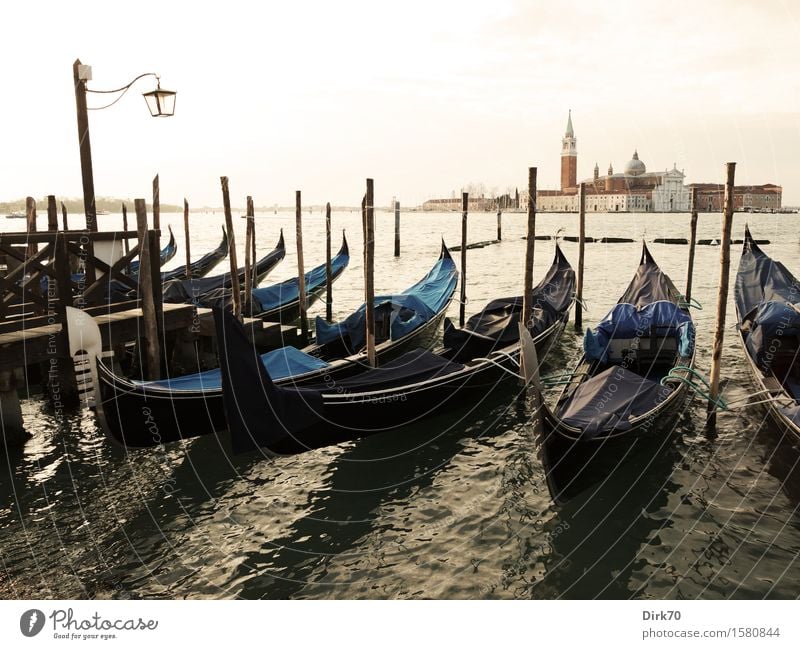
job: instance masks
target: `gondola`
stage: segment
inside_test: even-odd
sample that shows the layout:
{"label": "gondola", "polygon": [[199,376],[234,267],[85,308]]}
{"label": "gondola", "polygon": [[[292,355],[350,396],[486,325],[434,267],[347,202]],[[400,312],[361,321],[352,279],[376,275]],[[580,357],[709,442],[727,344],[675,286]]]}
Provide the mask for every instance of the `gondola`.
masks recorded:
{"label": "gondola", "polygon": [[[270,286],[253,289],[251,295],[251,315],[266,321],[277,322],[288,324],[295,322],[300,317],[299,296],[299,278],[295,277]],[[322,294],[326,289],[326,263],[316,267],[304,275],[305,279],[306,304],[309,308]],[[349,262],[349,250],[346,238],[343,232],[343,241],[340,249],[331,260],[331,278],[332,282],[337,280],[345,270]]]}
{"label": "gondola", "polygon": [[757,399],[765,403],[770,417],[782,433],[789,432],[800,440],[800,317],[800,284],[793,274],[781,263],[773,260],[761,250],[746,227],[742,254],[739,265],[734,292],[739,338],[752,375],[758,386]]}
{"label": "gondola", "polygon": [[197,260],[189,264],[188,273],[186,266],[182,265],[170,271],[164,271],[160,274],[162,283],[172,280],[183,280],[191,278],[195,279],[205,277],[219,262],[227,257],[229,250],[227,234],[223,226],[222,231],[222,240],[217,248],[207,253]]}
{"label": "gondola", "polygon": [[[156,381],[134,381],[117,375],[98,357],[96,383],[98,392],[97,413],[103,430],[114,440],[131,447],[150,446],[223,431],[227,428],[223,404],[221,374],[219,369],[186,376]],[[380,362],[390,360],[408,349],[429,344],[436,335],[456,287],[459,272],[443,244],[439,259],[422,279],[401,294],[376,297],[376,355]],[[367,365],[363,342],[355,334],[351,337],[344,326],[338,335],[315,341],[304,348],[284,347],[259,356],[279,384],[301,384],[337,381],[362,371]],[[364,305],[343,322],[350,325],[364,319]],[[328,330],[329,335],[336,328],[332,324]]]}
{"label": "gondola", "polygon": [[[209,277],[186,279],[175,279],[165,282],[162,287],[163,301],[170,303],[183,303],[192,304],[203,307],[209,307],[223,305],[230,300],[232,281],[232,276],[230,272]],[[255,263],[254,280],[255,285],[261,282],[268,274],[285,256],[285,244],[282,229],[279,240],[274,249]],[[246,270],[244,266],[237,269],[240,287],[244,286]]]}
{"label": "gondola", "polygon": [[[644,243],[641,259],[634,277],[618,302],[594,329],[587,329],[584,339],[584,354],[572,372],[563,379],[564,386],[553,409],[542,400],[539,413],[544,441],[545,465],[555,469],[547,472],[549,481],[559,475],[556,457],[592,455],[609,450],[620,452],[620,447],[635,441],[639,437],[661,431],[670,420],[669,416],[682,401],[688,387],[687,381],[694,367],[694,325],[686,303],[670,279],[659,267]],[[552,494],[564,493],[565,484],[551,485]]]}
{"label": "gondola", "polygon": [[[171,261],[177,252],[177,246],[171,226],[168,226],[170,236],[167,245],[160,251],[160,267]],[[139,268],[140,264],[140,260],[135,260],[129,263],[129,275],[138,275]]]}
{"label": "gondola", "polygon": [[[518,373],[519,343],[519,323],[522,307],[521,297],[494,300],[459,329],[446,321],[443,347],[435,351],[414,349],[385,364],[352,377],[336,381],[323,381],[313,385],[284,387],[274,383],[268,371],[253,352],[241,324],[227,313],[215,312],[222,370],[225,407],[234,450],[240,452],[257,448],[274,455],[296,454],[307,450],[402,427],[438,413],[481,402],[496,390],[507,389],[507,383],[500,379]],[[534,290],[528,328],[540,358],[545,356],[564,328],[574,299],[575,273],[557,245],[555,258],[546,276]]]}

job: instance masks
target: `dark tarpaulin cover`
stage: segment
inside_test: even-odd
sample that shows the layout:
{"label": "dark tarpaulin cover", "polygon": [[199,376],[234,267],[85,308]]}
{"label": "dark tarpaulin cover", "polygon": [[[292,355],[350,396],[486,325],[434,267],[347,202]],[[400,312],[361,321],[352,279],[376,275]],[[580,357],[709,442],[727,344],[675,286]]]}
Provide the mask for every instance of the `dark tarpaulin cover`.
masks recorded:
{"label": "dark tarpaulin cover", "polygon": [[[223,274],[210,277],[181,280],[173,280],[163,284],[163,301],[173,303],[189,303],[204,307],[223,307],[230,299],[232,279],[232,275],[228,272]],[[263,278],[285,255],[285,246],[282,230],[279,241],[274,250],[257,261],[255,274],[259,278]],[[245,267],[240,267],[237,272],[242,286],[244,282]]]}
{"label": "dark tarpaulin cover", "polygon": [[[473,355],[486,355],[496,348],[501,349],[519,341],[519,331],[518,324],[522,307],[522,296],[493,300],[480,312],[469,318],[463,329],[457,328],[449,319],[445,319],[444,332],[444,346],[452,350],[468,350]],[[549,327],[571,306],[575,289],[575,273],[558,245],[556,245],[554,260],[546,275],[533,290],[533,326],[530,333],[534,338]]]}
{"label": "dark tarpaulin cover", "polygon": [[669,277],[663,272],[654,260],[647,247],[644,243],[641,260],[634,276],[628,287],[617,303],[628,303],[633,305],[637,308],[654,302],[661,301],[677,302],[680,294]]}
{"label": "dark tarpaulin cover", "polygon": [[298,388],[285,388],[274,385],[266,371],[255,348],[248,339],[242,326],[230,312],[214,308],[214,314],[220,358],[224,405],[234,453],[241,453],[261,447],[271,447],[301,431],[323,421],[323,407],[321,394],[318,390]]}
{"label": "dark tarpaulin cover", "polygon": [[566,424],[583,430],[583,436],[588,439],[609,433],[625,431],[631,428],[630,419],[647,413],[664,401],[672,393],[672,388],[650,380],[620,366],[613,366],[582,383],[573,393],[557,415]]}
{"label": "dark tarpaulin cover", "polygon": [[734,294],[741,325],[745,318],[756,308],[763,303],[770,301],[794,304],[800,302],[800,284],[790,271],[781,263],[773,260],[763,252],[753,240],[748,227],[746,228],[743,249],[737,273]]}
{"label": "dark tarpaulin cover", "polygon": [[[274,310],[299,299],[299,279],[295,277],[288,280],[266,287],[253,289],[252,294],[254,306],[254,313],[262,314]],[[306,294],[311,294],[326,285],[326,264],[323,263],[305,274],[305,284]],[[349,250],[345,237],[339,251],[331,261],[331,272],[333,278],[337,277],[347,266],[349,262]]]}
{"label": "dark tarpaulin cover", "polygon": [[[391,340],[396,340],[408,334],[427,322],[437,313],[443,309],[451,298],[458,280],[458,272],[450,254],[443,245],[442,255],[427,275],[414,285],[399,295],[383,295],[374,297],[376,328],[376,340],[387,320]],[[319,345],[341,340],[353,352],[360,350],[365,344],[365,329],[366,307],[363,303],[359,309],[342,322],[330,324],[320,317],[316,317],[316,340]]]}
{"label": "dark tarpaulin cover", "polygon": [[654,327],[662,336],[670,332],[675,336],[679,355],[687,358],[692,356],[694,345],[695,330],[690,315],[673,302],[660,301],[637,308],[627,303],[618,303],[594,329],[587,329],[584,338],[584,351],[587,359],[607,362],[607,348],[612,339],[631,339],[639,337],[649,337]]}
{"label": "dark tarpaulin cover", "polygon": [[791,305],[784,302],[769,301],[758,306],[750,321],[745,341],[748,352],[761,370],[769,370],[775,354],[792,351],[796,353],[800,334],[800,313]]}

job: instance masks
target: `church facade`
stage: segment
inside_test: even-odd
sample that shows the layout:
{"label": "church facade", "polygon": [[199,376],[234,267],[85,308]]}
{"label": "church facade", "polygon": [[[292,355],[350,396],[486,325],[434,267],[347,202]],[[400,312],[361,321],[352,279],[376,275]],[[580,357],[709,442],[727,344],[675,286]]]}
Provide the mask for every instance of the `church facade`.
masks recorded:
{"label": "church facade", "polygon": [[[586,189],[585,200],[586,212],[687,212],[690,208],[690,192],[685,183],[685,174],[674,165],[672,169],[661,171],[648,171],[644,162],[639,158],[638,151],[634,151],[632,158],[625,164],[622,173],[614,173],[613,165],[609,165],[607,174],[600,177],[599,166],[595,164],[593,176],[583,181]],[[577,171],[577,144],[570,112],[561,150],[561,188],[557,190],[542,190],[537,192],[537,210],[556,212],[577,212],[579,207]]]}

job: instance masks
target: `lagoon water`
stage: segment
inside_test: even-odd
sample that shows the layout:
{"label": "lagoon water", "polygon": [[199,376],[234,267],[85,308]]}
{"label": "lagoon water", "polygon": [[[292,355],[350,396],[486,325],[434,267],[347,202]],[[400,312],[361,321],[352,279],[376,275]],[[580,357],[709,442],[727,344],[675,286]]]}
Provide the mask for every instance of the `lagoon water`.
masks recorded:
{"label": "lagoon water", "polygon": [[[654,438],[565,504],[555,505],[549,494],[527,403],[516,398],[512,381],[506,398],[469,405],[416,426],[288,458],[268,460],[256,454],[232,456],[225,439],[209,438],[161,448],[126,452],[106,439],[88,410],[57,420],[47,414],[37,394],[23,401],[25,423],[32,436],[22,451],[0,456],[0,596],[36,598],[238,598],[796,598],[800,564],[800,449],[769,426],[759,405],[719,414],[716,435],[704,431],[705,403],[695,398]],[[628,237],[637,243],[586,244],[585,326],[602,318],[624,289],[637,266],[643,236],[657,261],[679,287],[685,286],[688,246],[654,244],[655,237],[688,237],[688,214],[589,214],[586,235]],[[393,259],[393,214],[376,212],[376,292],[400,291],[424,274],[438,255],[441,237],[454,246],[460,239],[460,214],[402,213],[402,257]],[[523,272],[525,215],[504,214],[502,243],[468,251],[468,315],[494,297],[520,294]],[[696,313],[699,371],[709,373],[720,248],[697,247],[693,296],[706,308]],[[800,274],[798,215],[735,215],[734,238],[742,238],[746,219],[756,238],[772,240],[764,249]],[[334,287],[335,314],[344,316],[362,301],[361,224],[358,212],[335,212],[334,230],[346,229],[352,252],[350,267]],[[289,252],[265,283],[296,275],[293,213],[257,215],[259,251],[272,249],[283,226]],[[727,326],[723,362],[724,396],[732,402],[754,391],[732,326]],[[192,214],[192,249],[195,259],[218,244],[223,216],[219,213]],[[324,260],[324,215],[304,213],[305,260],[309,267]],[[581,340],[570,324],[547,362],[546,374],[570,368],[580,354]],[[576,214],[539,214],[536,234],[577,234]],[[469,241],[495,238],[495,214],[471,214]],[[540,277],[552,259],[553,241],[536,241],[535,274]],[[719,214],[700,214],[698,238],[719,237]],[[161,214],[182,246],[182,214]],[[121,229],[121,216],[99,216],[101,229]],[[562,242],[566,256],[577,267],[577,243]],[[244,221],[237,218],[237,240],[243,245]],[[733,246],[731,275],[735,273],[740,247]],[[11,230],[20,223],[9,220],[0,227]],[[449,314],[456,319],[459,306],[453,301]],[[311,314],[324,313],[324,304],[317,303]],[[182,263],[182,249],[168,267]],[[731,298],[727,323],[735,320]]]}

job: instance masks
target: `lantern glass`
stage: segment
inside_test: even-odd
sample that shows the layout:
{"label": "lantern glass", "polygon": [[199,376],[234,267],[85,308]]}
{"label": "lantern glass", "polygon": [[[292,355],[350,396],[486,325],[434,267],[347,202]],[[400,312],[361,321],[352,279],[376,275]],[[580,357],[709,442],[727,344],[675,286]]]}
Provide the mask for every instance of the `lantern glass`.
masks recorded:
{"label": "lantern glass", "polygon": [[143,94],[149,110],[153,117],[168,117],[174,115],[176,96],[176,92],[162,89],[159,84],[158,89]]}

